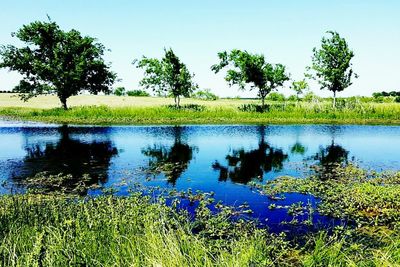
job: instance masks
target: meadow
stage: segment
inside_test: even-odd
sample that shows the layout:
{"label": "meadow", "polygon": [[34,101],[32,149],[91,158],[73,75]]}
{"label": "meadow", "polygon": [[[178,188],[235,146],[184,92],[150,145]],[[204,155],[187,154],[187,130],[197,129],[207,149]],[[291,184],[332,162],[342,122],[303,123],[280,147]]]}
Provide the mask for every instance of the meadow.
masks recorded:
{"label": "meadow", "polygon": [[70,109],[66,110],[59,108],[60,104],[56,96],[39,96],[27,102],[20,101],[17,96],[10,94],[0,94],[0,116],[11,119],[61,123],[86,124],[133,124],[237,124],[241,123],[250,124],[324,123],[341,124],[400,124],[400,103],[383,103],[363,102],[356,99],[339,99],[337,106],[334,110],[330,100],[304,101],[267,101],[267,111],[259,112],[259,100],[223,99],[210,101],[195,99],[182,99],[182,106],[179,110],[173,106],[173,100],[169,98],[147,97],[92,96],[82,95],[71,97],[69,101]]}

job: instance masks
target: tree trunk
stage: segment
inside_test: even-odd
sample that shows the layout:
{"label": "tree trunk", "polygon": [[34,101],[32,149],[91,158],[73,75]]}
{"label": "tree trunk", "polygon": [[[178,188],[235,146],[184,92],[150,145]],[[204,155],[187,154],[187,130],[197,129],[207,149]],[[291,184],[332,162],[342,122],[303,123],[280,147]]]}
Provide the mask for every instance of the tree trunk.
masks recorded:
{"label": "tree trunk", "polygon": [[335,110],[336,106],[336,91],[333,91],[333,107]]}
{"label": "tree trunk", "polygon": [[177,108],[180,108],[180,97],[178,94],[177,99]]}
{"label": "tree trunk", "polygon": [[262,109],[264,112],[265,106],[265,96],[263,96],[261,97],[262,103]]}
{"label": "tree trunk", "polygon": [[60,100],[62,104],[63,109],[66,110],[68,109],[67,103],[67,99],[65,98],[60,98]]}

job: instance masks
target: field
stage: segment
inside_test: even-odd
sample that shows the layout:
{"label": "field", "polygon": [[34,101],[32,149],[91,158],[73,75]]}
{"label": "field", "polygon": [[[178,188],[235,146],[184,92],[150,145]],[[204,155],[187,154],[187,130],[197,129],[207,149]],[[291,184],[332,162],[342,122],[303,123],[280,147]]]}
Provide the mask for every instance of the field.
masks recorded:
{"label": "field", "polygon": [[260,103],[256,100],[224,99],[213,101],[182,99],[182,108],[178,110],[172,107],[173,99],[167,98],[141,97],[96,96],[82,95],[69,98],[70,109],[66,111],[59,108],[60,104],[56,96],[40,96],[27,102],[20,101],[17,96],[10,94],[0,94],[0,116],[13,119],[61,123],[88,124],[210,124],[227,124],[244,123],[248,124],[289,123],[323,123],[346,124],[400,124],[400,103],[364,103],[352,100],[342,100],[336,109],[332,109],[331,102],[326,100],[309,102],[283,102],[271,101],[267,102],[268,112],[257,112],[253,109]]}

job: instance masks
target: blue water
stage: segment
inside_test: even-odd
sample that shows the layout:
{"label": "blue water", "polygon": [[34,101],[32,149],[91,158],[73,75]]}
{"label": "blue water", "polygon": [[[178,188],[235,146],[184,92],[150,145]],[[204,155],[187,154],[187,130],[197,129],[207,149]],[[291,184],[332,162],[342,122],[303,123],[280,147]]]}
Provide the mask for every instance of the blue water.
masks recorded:
{"label": "blue water", "polygon": [[[249,186],[249,182],[263,183],[268,180],[284,175],[302,178],[312,173],[310,166],[318,166],[322,169],[332,163],[343,164],[354,162],[363,168],[378,170],[400,170],[400,126],[334,126],[330,125],[214,126],[115,126],[111,127],[69,126],[0,122],[0,193],[4,194],[27,191],[23,181],[39,172],[72,174],[72,180],[78,181],[86,173],[90,177],[83,183],[90,188],[95,184],[104,187],[116,187],[119,195],[127,195],[133,183],[138,182],[147,186],[159,186],[163,188],[189,189],[215,193],[214,198],[230,205],[239,205],[245,202],[249,204],[254,213],[250,215],[271,226],[279,224],[282,220],[290,220],[285,209],[269,210],[268,206],[272,203],[284,206],[301,201],[305,203],[310,202],[314,207],[317,200],[311,196],[296,194],[288,194],[285,200],[275,201],[269,199]],[[101,194],[101,189],[89,189],[82,194]],[[330,219],[316,215],[313,220],[327,223]]]}

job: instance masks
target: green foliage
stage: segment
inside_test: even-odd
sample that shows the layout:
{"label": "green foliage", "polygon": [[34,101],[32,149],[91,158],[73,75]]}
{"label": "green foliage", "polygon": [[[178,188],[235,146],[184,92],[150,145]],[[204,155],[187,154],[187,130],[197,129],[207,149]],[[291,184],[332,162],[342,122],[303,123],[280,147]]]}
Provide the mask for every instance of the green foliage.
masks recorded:
{"label": "green foliage", "polygon": [[211,69],[216,73],[229,66],[225,79],[229,84],[230,86],[237,85],[243,90],[245,89],[246,85],[250,85],[250,90],[257,88],[258,90],[258,95],[262,101],[262,106],[264,106],[264,102],[267,95],[272,91],[283,85],[289,78],[284,65],[280,64],[273,65],[273,64],[266,62],[264,55],[256,54],[251,54],[245,51],[234,49],[229,54],[225,51],[217,54],[221,62],[212,66]]}
{"label": "green foliage", "polygon": [[126,94],[126,90],[125,87],[118,87],[114,89],[114,95],[119,96],[124,96]]}
{"label": "green foliage", "polygon": [[301,100],[295,95],[291,95],[287,98],[288,101],[292,101]]}
{"label": "green foliage", "polygon": [[206,89],[204,90],[200,90],[196,92],[192,95],[192,98],[196,99],[207,100],[215,100],[219,99],[219,97],[213,93],[212,93],[210,89]]}
{"label": "green foliage", "polygon": [[263,106],[256,104],[244,104],[240,106],[239,105],[238,110],[239,110],[243,112],[257,112],[262,113],[268,111],[270,107],[271,106],[267,104]]}
{"label": "green foliage", "polygon": [[389,92],[383,91],[381,92],[376,92],[372,94],[374,103],[375,102],[382,103],[389,103],[391,102],[400,103],[400,90],[399,92],[393,91]]}
{"label": "green foliage", "polygon": [[[193,81],[194,74],[191,74],[185,64],[180,61],[180,60],[171,49],[167,50],[165,48],[165,55],[161,60],[154,58],[148,58],[144,57],[137,63],[137,67],[145,70],[145,77],[141,80],[140,84],[146,88],[150,88],[159,95],[166,94],[164,93],[170,94],[174,97],[176,106],[179,107],[180,103],[180,96],[189,97],[194,90],[198,87]],[[136,65],[136,60],[132,63]]]}
{"label": "green foliage", "polygon": [[310,91],[306,93],[305,94],[303,98],[304,101],[308,102],[319,101],[320,99],[321,98],[317,96],[314,92]]}
{"label": "green foliage", "polygon": [[331,107],[331,102],[311,96],[309,101],[302,101],[298,103],[269,102],[263,108],[255,102],[245,101],[241,104],[236,100],[221,100],[221,105],[216,106],[214,102],[207,102],[201,112],[190,109],[169,108],[165,106],[149,106],[145,107],[135,106],[128,107],[88,106],[74,107],[66,111],[59,109],[39,109],[15,107],[0,108],[0,116],[11,119],[38,121],[57,123],[90,124],[206,124],[251,123],[263,124],[268,123],[328,123],[351,124],[400,124],[400,106],[396,103],[380,103],[348,101],[341,104],[333,111]]}
{"label": "green foliage", "polygon": [[[36,195],[4,196],[0,197],[1,212],[0,217],[0,257],[1,265],[8,266],[227,266],[265,266],[276,264],[283,266],[290,266],[294,263],[299,264],[299,260],[284,235],[269,234],[264,230],[256,228],[254,223],[242,220],[234,222],[231,219],[235,211],[233,208],[213,203],[202,195],[190,197],[197,199],[196,218],[192,221],[187,213],[166,205],[163,199],[153,199],[138,192],[126,197],[105,196],[90,198],[46,195]],[[206,205],[215,204],[218,213],[212,212]],[[179,206],[180,200],[176,198],[173,205]]]}
{"label": "green foliage", "polygon": [[305,79],[297,81],[293,81],[291,86],[290,88],[296,92],[297,100],[301,99],[300,98],[300,95],[304,93],[305,91],[309,89],[309,86]]}
{"label": "green foliage", "polygon": [[317,80],[321,86],[321,89],[326,89],[333,92],[334,98],[333,105],[335,107],[336,93],[344,90],[352,84],[351,80],[354,76],[356,78],[359,76],[353,72],[351,60],[354,56],[353,51],[349,48],[345,39],[341,37],[337,32],[329,31],[330,38],[323,37],[321,43],[321,49],[313,48],[312,65],[308,69],[315,73],[309,76]]}
{"label": "green foliage", "polygon": [[126,95],[127,94],[129,96],[147,97],[151,95],[147,92],[143,90],[133,90],[131,91],[127,91]]}
{"label": "green foliage", "polygon": [[386,172],[382,173],[370,172],[349,164],[345,168],[338,165],[327,172],[322,172],[317,175],[309,177],[305,179],[298,179],[290,177],[282,177],[272,181],[267,182],[266,186],[261,186],[264,193],[273,195],[288,192],[296,192],[314,195],[322,200],[318,207],[318,212],[331,216],[356,222],[358,227],[383,226],[393,229],[400,229],[400,173],[396,173]]}
{"label": "green foliage", "polygon": [[[105,195],[96,197],[81,197],[59,194],[43,195],[39,194],[7,195],[0,196],[0,264],[6,266],[209,266],[397,266],[400,262],[400,241],[398,229],[399,213],[399,176],[392,174],[374,174],[370,182],[365,171],[351,167],[336,170],[341,174],[338,180],[322,182],[313,178],[299,179],[288,177],[282,177],[254,188],[269,194],[273,192],[294,192],[313,193],[322,198],[319,211],[329,213],[332,208],[338,211],[333,215],[342,218],[356,218],[357,228],[338,226],[328,232],[322,231],[305,235],[298,234],[289,241],[284,234],[273,234],[264,229],[257,228],[254,220],[234,219],[247,213],[246,205],[231,207],[212,200],[212,193],[167,191],[165,195],[155,198],[149,197],[155,193],[149,189],[145,194],[137,192],[125,197],[112,196],[113,190],[103,190]],[[299,202],[289,206],[270,205],[271,212],[277,209],[287,209],[290,214],[302,216],[309,204]],[[195,216],[191,217],[185,210],[179,209],[182,198],[194,205]],[[166,204],[167,197],[171,204]]]}
{"label": "green foliage", "polygon": [[384,91],[380,92],[376,92],[371,95],[375,98],[382,97],[380,96],[384,97],[388,97],[390,96],[392,97],[396,97],[400,96],[400,91],[393,91],[389,92]]}
{"label": "green foliage", "polygon": [[76,95],[82,90],[87,90],[92,93],[96,94],[100,92],[109,93],[111,90],[111,86],[116,78],[116,74],[110,71],[108,66],[102,57],[105,50],[104,46],[91,37],[81,35],[77,30],[64,31],[54,22],[39,22],[37,21],[24,26],[12,35],[28,45],[20,48],[10,45],[1,47],[0,52],[1,60],[0,67],[19,72],[23,77],[18,86],[15,87],[14,91],[20,93],[21,99],[26,100],[36,95],[52,92],[56,93],[65,109],[67,109],[67,99],[71,96]]}
{"label": "green foliage", "polygon": [[168,105],[167,108],[173,110],[185,110],[196,111],[201,112],[199,111],[204,111],[206,110],[206,106],[197,104],[186,104],[178,107],[174,105]]}
{"label": "green foliage", "polygon": [[281,101],[281,102],[286,100],[284,95],[280,93],[276,92],[271,92],[273,93],[270,93],[266,99],[272,101]]}

